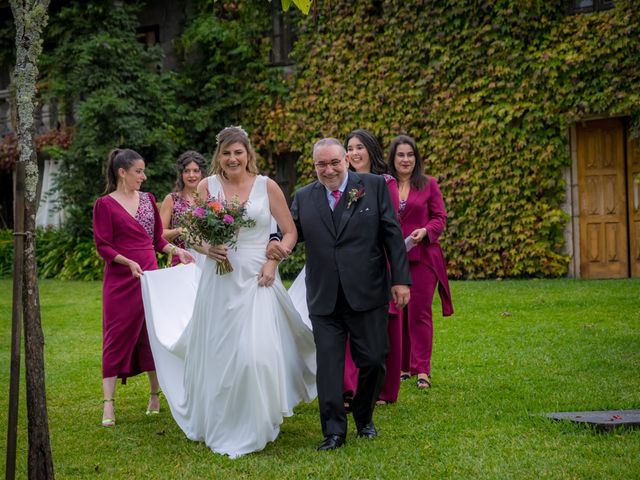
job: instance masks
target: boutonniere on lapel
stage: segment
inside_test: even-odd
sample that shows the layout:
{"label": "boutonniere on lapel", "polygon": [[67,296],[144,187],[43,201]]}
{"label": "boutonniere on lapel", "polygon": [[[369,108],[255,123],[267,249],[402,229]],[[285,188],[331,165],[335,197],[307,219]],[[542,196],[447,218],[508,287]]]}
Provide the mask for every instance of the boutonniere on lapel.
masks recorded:
{"label": "boutonniere on lapel", "polygon": [[357,203],[365,194],[365,192],[364,187],[359,188],[361,189],[353,188],[348,192],[348,199],[347,208],[348,210],[353,203]]}

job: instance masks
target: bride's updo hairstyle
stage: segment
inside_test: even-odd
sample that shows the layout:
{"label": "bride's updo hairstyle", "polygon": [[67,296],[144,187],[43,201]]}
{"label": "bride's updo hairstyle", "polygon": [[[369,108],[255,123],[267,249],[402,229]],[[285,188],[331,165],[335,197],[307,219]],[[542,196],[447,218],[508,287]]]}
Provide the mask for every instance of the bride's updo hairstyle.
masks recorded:
{"label": "bride's updo hairstyle", "polygon": [[240,143],[246,148],[248,160],[246,169],[250,174],[257,175],[258,171],[255,153],[248,136],[247,132],[240,126],[231,126],[223,129],[216,135],[217,145],[213,157],[211,167],[211,174],[219,174],[225,176],[218,159],[223,149],[234,143]]}
{"label": "bride's updo hairstyle", "polygon": [[118,183],[118,169],[123,168],[126,172],[137,160],[141,160],[143,159],[141,155],[135,151],[130,149],[121,149],[117,148],[112,150],[107,157],[105,177],[105,189],[104,194],[108,194],[113,192],[117,189]]}

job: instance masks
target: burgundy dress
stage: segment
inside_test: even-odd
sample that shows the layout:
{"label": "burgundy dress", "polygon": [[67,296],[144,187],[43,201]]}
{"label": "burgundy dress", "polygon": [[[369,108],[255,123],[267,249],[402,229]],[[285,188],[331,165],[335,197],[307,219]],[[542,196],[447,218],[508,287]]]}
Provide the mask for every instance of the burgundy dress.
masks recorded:
{"label": "burgundy dress", "polygon": [[110,194],[97,199],[94,206],[93,219],[94,238],[98,253],[105,261],[103,288],[103,349],[102,368],[103,378],[118,377],[125,383],[127,377],[133,376],[145,371],[154,371],[155,367],[146,330],[140,280],[133,277],[129,267],[115,262],[114,258],[120,254],[138,263],[143,271],[157,269],[155,250],[160,251],[168,244],[162,237],[163,228],[154,197],[150,193],[139,192],[140,202],[134,219]]}

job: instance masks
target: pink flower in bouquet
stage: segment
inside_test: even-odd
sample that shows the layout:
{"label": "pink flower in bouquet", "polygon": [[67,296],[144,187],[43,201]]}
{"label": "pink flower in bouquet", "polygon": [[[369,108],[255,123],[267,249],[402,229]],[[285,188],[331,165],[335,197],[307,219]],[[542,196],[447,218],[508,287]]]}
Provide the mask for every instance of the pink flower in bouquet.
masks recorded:
{"label": "pink flower in bouquet", "polygon": [[200,207],[196,207],[198,208],[194,209],[193,214],[196,217],[200,218],[204,217],[206,212],[204,208]]}
{"label": "pink flower in bouquet", "polygon": [[230,214],[225,214],[223,218],[224,223],[228,224],[229,225],[233,224],[235,220],[234,220],[233,216],[229,215]]}

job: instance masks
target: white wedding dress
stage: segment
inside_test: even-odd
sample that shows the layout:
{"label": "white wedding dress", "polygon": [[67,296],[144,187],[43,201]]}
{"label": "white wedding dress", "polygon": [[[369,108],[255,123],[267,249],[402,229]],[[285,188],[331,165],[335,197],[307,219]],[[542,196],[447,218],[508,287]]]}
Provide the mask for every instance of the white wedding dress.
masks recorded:
{"label": "white wedding dress", "polygon": [[[249,198],[247,209],[248,216],[256,220],[256,227],[240,230],[236,250],[230,249],[229,258],[234,270],[226,275],[217,275],[215,261],[206,258],[200,275],[199,268],[193,264],[148,272],[141,279],[148,331],[160,384],[175,420],[189,439],[204,442],[214,452],[235,457],[262,449],[278,436],[283,417],[292,415],[294,406],[301,401],[310,401],[316,396],[315,373],[315,347],[311,330],[301,319],[279,277],[271,287],[259,287],[258,282],[259,271],[266,260],[266,248],[271,228],[271,220],[266,177],[257,176]],[[208,182],[210,196],[224,196],[219,180],[213,175]]]}
{"label": "white wedding dress", "polygon": [[307,303],[306,294],[306,266],[303,267],[289,288],[288,292],[294,306],[300,315],[303,321],[312,329]]}

